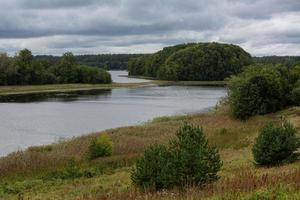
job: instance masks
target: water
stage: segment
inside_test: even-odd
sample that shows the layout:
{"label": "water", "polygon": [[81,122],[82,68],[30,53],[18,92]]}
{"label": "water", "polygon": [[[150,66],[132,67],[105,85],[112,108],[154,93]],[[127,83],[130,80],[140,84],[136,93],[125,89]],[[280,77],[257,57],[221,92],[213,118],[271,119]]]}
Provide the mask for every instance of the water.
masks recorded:
{"label": "water", "polygon": [[111,75],[113,81],[117,83],[137,83],[148,82],[151,80],[140,79],[134,78],[130,78],[126,77],[128,74],[128,72],[124,71],[110,71]]}
{"label": "water", "polygon": [[[148,121],[159,116],[174,115],[205,111],[216,105],[220,98],[226,95],[226,89],[219,87],[172,86],[164,87],[152,86],[133,89],[115,89],[103,91],[95,91],[91,93],[86,92],[77,94],[49,96],[41,98],[34,98],[32,102],[28,100],[24,103],[0,103],[0,156],[34,145],[49,144],[54,142],[62,138],[69,138],[84,134],[122,126],[134,125]],[[133,82],[136,81],[125,77],[115,77],[119,74],[123,74],[125,72],[113,72],[112,78],[116,82],[121,81]],[[137,81],[146,81],[138,79]]]}

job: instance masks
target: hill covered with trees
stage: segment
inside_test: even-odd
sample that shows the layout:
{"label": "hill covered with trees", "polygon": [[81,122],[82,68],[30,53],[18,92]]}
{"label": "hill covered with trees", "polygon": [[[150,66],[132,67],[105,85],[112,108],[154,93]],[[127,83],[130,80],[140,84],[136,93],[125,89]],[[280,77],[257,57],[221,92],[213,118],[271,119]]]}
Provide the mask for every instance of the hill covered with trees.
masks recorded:
{"label": "hill covered with trees", "polygon": [[252,63],[251,55],[238,46],[230,44],[210,43],[192,43],[190,44],[183,44],[165,48],[157,53],[146,55],[136,58],[130,60],[128,66],[129,75],[135,75],[152,77],[167,80],[201,81],[216,81],[223,80],[232,75],[240,73],[244,67]]}
{"label": "hill covered with trees", "polygon": [[[81,65],[86,65],[90,66],[97,67],[109,70],[126,70],[127,68],[128,61],[132,58],[136,58],[137,57],[142,56],[142,54],[100,54],[96,55],[78,55],[74,56],[76,60],[77,63]],[[40,60],[46,60],[52,64],[54,64],[58,63],[61,58],[61,56],[41,55],[39,55],[34,57],[35,59]]]}
{"label": "hill covered with trees", "polygon": [[111,83],[111,77],[109,73],[102,69],[79,64],[72,53],[66,53],[54,64],[48,60],[40,59],[35,59],[31,52],[27,48],[19,52],[16,56],[10,57],[6,54],[0,54],[0,85],[34,85],[49,84],[72,83],[90,83],[94,84],[99,83]]}

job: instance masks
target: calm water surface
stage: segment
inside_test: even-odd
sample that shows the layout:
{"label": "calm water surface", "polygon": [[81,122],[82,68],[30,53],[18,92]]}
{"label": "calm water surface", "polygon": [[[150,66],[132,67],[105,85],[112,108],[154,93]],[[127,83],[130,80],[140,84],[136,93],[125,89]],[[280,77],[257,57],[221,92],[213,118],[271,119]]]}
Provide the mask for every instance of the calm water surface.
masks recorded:
{"label": "calm water surface", "polygon": [[[220,98],[226,95],[226,89],[219,87],[198,87],[178,86],[160,87],[155,86],[133,89],[116,89],[97,92],[66,95],[58,95],[50,97],[39,98],[23,103],[0,103],[0,157],[14,151],[19,150],[33,145],[50,144],[62,138],[69,138],[87,133],[123,126],[133,125],[149,121],[155,117],[169,115],[185,114],[189,113],[205,111],[216,105]],[[139,79],[129,79],[125,77],[118,77],[118,75],[125,75],[127,72],[112,72],[113,81],[118,82],[125,82],[146,81]]]}

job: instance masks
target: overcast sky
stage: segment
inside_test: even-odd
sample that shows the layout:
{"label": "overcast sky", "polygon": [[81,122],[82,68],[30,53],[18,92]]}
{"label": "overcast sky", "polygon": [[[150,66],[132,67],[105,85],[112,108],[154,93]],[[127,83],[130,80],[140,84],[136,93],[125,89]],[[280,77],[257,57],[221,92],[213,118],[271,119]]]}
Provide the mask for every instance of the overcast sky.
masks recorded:
{"label": "overcast sky", "polygon": [[300,55],[300,0],[0,0],[0,51],[12,54],[23,48],[30,48],[34,54],[51,54],[58,55],[67,51],[71,51],[76,54],[121,53],[150,53],[158,50],[163,47],[181,43],[214,41],[238,44],[253,55],[259,56],[266,55]]}

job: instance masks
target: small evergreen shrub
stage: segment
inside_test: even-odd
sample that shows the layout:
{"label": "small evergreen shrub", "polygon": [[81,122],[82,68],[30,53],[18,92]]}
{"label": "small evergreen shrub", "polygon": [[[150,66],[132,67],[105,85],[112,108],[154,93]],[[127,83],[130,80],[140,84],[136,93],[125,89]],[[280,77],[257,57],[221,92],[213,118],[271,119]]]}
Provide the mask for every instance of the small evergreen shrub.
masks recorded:
{"label": "small evergreen shrub", "polygon": [[299,146],[299,138],[296,137],[296,129],[289,123],[286,122],[281,125],[277,125],[273,123],[268,124],[261,129],[259,135],[256,140],[252,150],[255,162],[260,165],[269,165],[279,163],[285,161],[293,161],[296,157],[296,151]]}
{"label": "small evergreen shrub", "polygon": [[143,157],[137,160],[136,165],[133,169],[131,174],[131,178],[134,183],[146,189],[147,188],[158,190],[171,187],[175,181],[174,173],[172,173],[172,164],[170,159],[171,155],[166,146],[162,145],[154,145],[147,148],[144,153]]}
{"label": "small evergreen shrub", "polygon": [[104,135],[101,135],[101,136],[92,140],[90,145],[89,148],[89,153],[88,158],[91,160],[93,160],[100,157],[103,157],[112,155],[113,145],[112,141],[111,140],[108,136]]}
{"label": "small evergreen shrub", "polygon": [[210,183],[218,179],[217,174],[222,165],[217,149],[214,147],[209,146],[207,139],[205,137],[202,129],[188,124],[185,124],[178,130],[176,139],[170,141],[168,146],[164,145],[155,145],[146,149],[143,157],[138,160],[132,171],[131,176],[133,183],[144,188],[150,188],[158,190],[170,188],[175,186],[180,187],[191,185],[203,186],[205,184]]}
{"label": "small evergreen shrub", "polygon": [[176,139],[170,142],[170,148],[172,155],[172,160],[176,175],[176,185],[180,186],[193,185],[201,186],[205,184],[210,183],[218,179],[217,173],[221,169],[222,163],[220,157],[216,148],[209,145],[202,128],[196,127],[186,124],[178,130]]}

